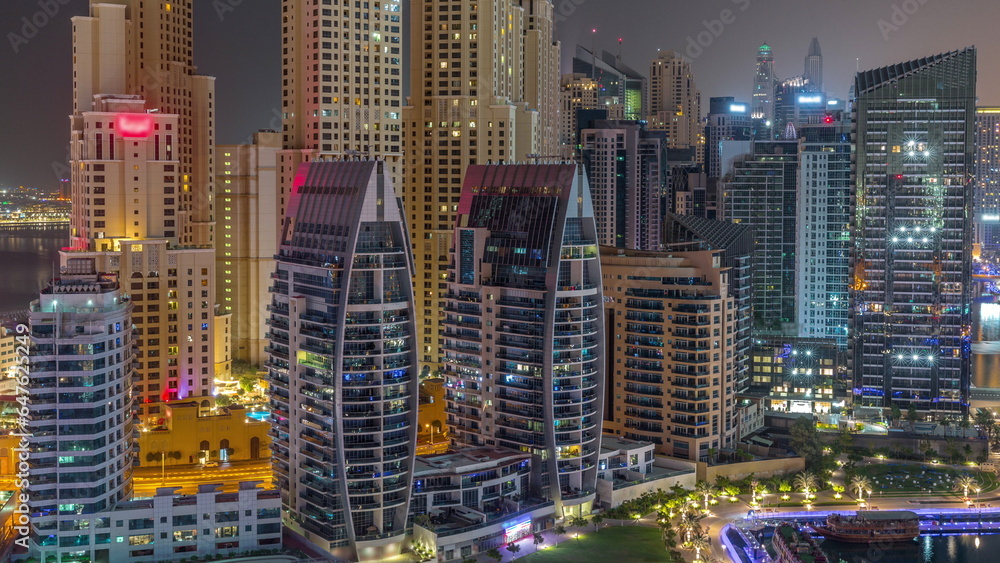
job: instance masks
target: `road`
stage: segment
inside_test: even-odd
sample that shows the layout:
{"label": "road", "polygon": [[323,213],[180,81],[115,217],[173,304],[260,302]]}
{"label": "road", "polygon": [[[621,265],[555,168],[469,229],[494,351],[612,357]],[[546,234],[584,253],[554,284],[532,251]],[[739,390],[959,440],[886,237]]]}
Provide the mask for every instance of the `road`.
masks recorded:
{"label": "road", "polygon": [[240,481],[263,481],[265,485],[270,485],[272,478],[270,459],[226,463],[217,468],[204,468],[199,465],[167,465],[164,472],[160,466],[139,467],[135,469],[133,479],[135,496],[153,496],[159,487],[180,486],[182,494],[195,494],[200,484],[223,484],[223,491],[230,492],[237,490]]}

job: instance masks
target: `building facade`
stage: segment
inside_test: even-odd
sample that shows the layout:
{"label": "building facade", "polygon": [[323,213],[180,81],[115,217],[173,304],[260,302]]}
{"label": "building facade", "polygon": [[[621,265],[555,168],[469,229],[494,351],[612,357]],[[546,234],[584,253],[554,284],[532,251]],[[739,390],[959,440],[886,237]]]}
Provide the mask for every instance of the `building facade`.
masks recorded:
{"label": "building facade", "polygon": [[915,407],[926,415],[953,416],[968,412],[972,286],[971,281],[976,63],[976,49],[968,48],[859,73],[856,78],[853,111],[856,150],[853,163],[855,208],[853,228],[850,355],[855,408]]}
{"label": "building facade", "polygon": [[849,123],[837,119],[828,124],[803,127],[800,131],[799,191],[796,206],[796,256],[795,293],[798,336],[805,338],[830,338],[843,349],[847,345],[850,273],[851,144]]}
{"label": "building facade", "polygon": [[810,43],[810,46],[804,61],[804,77],[813,87],[817,92],[823,92],[823,59],[818,37],[813,37]]}
{"label": "building facade", "polygon": [[[159,402],[192,396],[211,396],[214,386],[215,263],[211,258],[215,235],[214,196],[214,78],[195,75],[188,35],[192,22],[191,0],[154,6],[135,0],[92,3],[88,16],[73,17],[74,93],[70,149],[72,206],[69,244],[60,261],[65,269],[70,258],[94,258],[99,272],[116,273],[134,306],[133,319],[137,329],[137,409],[140,417],[160,414]],[[145,37],[142,30],[163,29],[156,37]]]}
{"label": "building facade", "polygon": [[[448,259],[466,166],[491,162],[524,161],[532,155],[553,156],[558,153],[558,43],[552,41],[553,9],[551,1],[490,0],[471,4],[418,0],[411,4],[411,66],[412,94],[405,109],[408,171],[402,189],[417,271],[414,279],[421,364],[429,370],[440,366],[442,321]],[[438,28],[440,24],[449,26],[447,32]]]}
{"label": "building facade", "polygon": [[701,95],[696,86],[690,62],[675,51],[661,51],[651,63],[648,84],[649,89],[647,114],[650,130],[666,131],[666,142],[668,147],[703,147],[704,143],[701,122]]}
{"label": "building facade", "polygon": [[729,291],[729,269],[722,265],[722,251],[705,250],[689,252],[654,253],[634,252],[603,248],[601,257],[604,288],[607,330],[614,333],[613,348],[606,357],[608,386],[605,432],[629,439],[654,443],[657,453],[686,460],[709,461],[710,451],[733,447],[737,439],[736,394],[738,390],[736,347],[737,311],[735,300]]}
{"label": "building facade", "polygon": [[258,364],[264,361],[264,354],[267,312],[266,307],[270,300],[268,290],[270,277],[274,270],[274,256],[277,252],[280,226],[283,216],[279,215],[289,197],[290,186],[279,185],[277,168],[281,137],[277,132],[261,131],[255,133],[251,145],[220,145],[216,151],[219,156],[217,184],[219,194],[218,241],[216,248],[216,289],[221,313],[233,315],[231,339],[233,358]]}
{"label": "building facade", "polygon": [[984,251],[994,253],[1000,249],[1000,107],[977,107],[976,112],[975,177],[976,181],[975,200],[976,242],[982,245]]}
{"label": "building facade", "polygon": [[748,225],[752,229],[754,242],[752,276],[754,333],[796,335],[795,320],[796,221],[799,173],[798,140],[785,141],[755,141],[752,153],[735,163],[732,176],[724,183],[725,199],[725,217],[733,222]]}
{"label": "building facade", "polygon": [[773,101],[775,88],[777,81],[774,65],[774,58],[771,46],[765,43],[758,48],[753,85],[751,96],[751,118],[762,121],[766,127],[770,128],[774,119],[774,106]]}
{"label": "building facade", "polygon": [[662,214],[666,206],[663,199],[667,184],[666,141],[663,131],[646,131],[639,122],[596,120],[587,128],[580,131],[580,159],[587,170],[598,233],[598,240],[601,245],[638,249],[658,249],[662,241]]}
{"label": "building facade", "polygon": [[445,313],[445,369],[450,431],[456,444],[508,447],[532,454],[532,496],[555,502],[557,518],[572,512],[587,514],[594,499],[602,415],[604,334],[601,288],[595,221],[586,178],[581,167],[573,164],[470,166],[462,192]]}
{"label": "building facade", "polygon": [[560,157],[571,159],[577,154],[579,142],[579,125],[578,110],[592,110],[598,108],[598,97],[597,82],[583,74],[563,74],[560,85]]}
{"label": "building facade", "polygon": [[368,560],[398,555],[405,539],[417,433],[418,387],[412,282],[413,269],[402,210],[392,186],[389,167],[380,160],[305,163],[301,166],[284,223],[273,283],[268,354],[274,439],[272,446],[276,485],[282,490],[285,524],[319,547],[341,558]]}
{"label": "building facade", "polygon": [[606,51],[599,54],[594,50],[589,50],[577,44],[572,64],[573,73],[589,77],[597,83],[599,106],[608,109],[608,119],[639,121],[647,118],[648,94],[647,78],[637,71],[624,64],[620,57]]}

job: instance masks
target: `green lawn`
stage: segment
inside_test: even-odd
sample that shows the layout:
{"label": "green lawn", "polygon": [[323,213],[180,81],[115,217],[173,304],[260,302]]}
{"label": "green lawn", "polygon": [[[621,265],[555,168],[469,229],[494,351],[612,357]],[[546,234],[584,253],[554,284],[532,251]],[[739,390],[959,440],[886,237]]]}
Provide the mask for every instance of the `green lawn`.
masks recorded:
{"label": "green lawn", "polygon": [[635,526],[614,527],[610,526],[601,529],[599,533],[589,532],[579,539],[569,539],[536,553],[531,554],[517,560],[533,563],[578,563],[584,561],[616,561],[632,563],[659,562],[664,561],[665,551],[658,528]]}
{"label": "green lawn", "polygon": [[[968,474],[977,479],[984,492],[993,490],[997,485],[995,476],[972,469],[961,471],[948,467],[929,465],[922,466],[918,465],[898,464],[890,462],[885,464],[874,464],[857,467],[858,473],[867,476],[872,483],[874,490],[888,494],[899,493],[933,492],[937,494],[955,492],[954,484],[957,477],[963,474]],[[892,482],[887,478],[892,475]]]}

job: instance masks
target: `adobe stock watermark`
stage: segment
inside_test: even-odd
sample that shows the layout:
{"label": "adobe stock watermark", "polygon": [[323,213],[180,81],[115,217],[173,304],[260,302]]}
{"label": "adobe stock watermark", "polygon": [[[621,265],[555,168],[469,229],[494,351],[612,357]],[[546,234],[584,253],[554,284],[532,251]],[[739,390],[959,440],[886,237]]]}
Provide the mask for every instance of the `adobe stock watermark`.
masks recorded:
{"label": "adobe stock watermark", "polygon": [[701,56],[723,33],[726,27],[736,22],[738,14],[747,10],[751,4],[751,0],[730,0],[735,9],[724,8],[719,13],[718,18],[701,21],[704,29],[696,35],[687,37],[684,55],[687,62],[691,62]]}
{"label": "adobe stock watermark", "polygon": [[888,20],[884,19],[879,19],[877,25],[885,41],[890,40],[890,34],[896,32],[909,21],[910,17],[916,13],[929,0],[903,0],[902,2],[892,4],[890,16]]}
{"label": "adobe stock watermark", "polygon": [[578,7],[586,2],[586,0],[553,0],[554,11],[553,20],[556,23],[562,23],[575,13]]}
{"label": "adobe stock watermark", "polygon": [[19,53],[22,47],[27,44],[38,35],[39,31],[48,25],[59,13],[62,7],[68,4],[73,0],[37,0],[36,5],[40,8],[29,16],[24,16],[14,26],[21,25],[16,31],[8,32],[7,38],[15,54]]}
{"label": "adobe stock watermark", "polygon": [[29,424],[29,410],[30,396],[28,387],[30,370],[29,363],[30,338],[28,325],[18,324],[16,328],[18,345],[15,351],[17,358],[15,384],[15,397],[18,404],[17,412],[17,431],[11,434],[19,438],[18,446],[12,449],[17,458],[14,487],[19,492],[13,513],[13,528],[17,535],[16,544],[27,549],[30,536],[30,517],[29,496],[26,490],[29,484],[28,479],[30,474],[29,457],[30,453],[29,442],[31,435]]}
{"label": "adobe stock watermark", "polygon": [[212,6],[220,21],[224,21],[227,13],[235,11],[235,8],[243,4],[244,0],[213,0]]}

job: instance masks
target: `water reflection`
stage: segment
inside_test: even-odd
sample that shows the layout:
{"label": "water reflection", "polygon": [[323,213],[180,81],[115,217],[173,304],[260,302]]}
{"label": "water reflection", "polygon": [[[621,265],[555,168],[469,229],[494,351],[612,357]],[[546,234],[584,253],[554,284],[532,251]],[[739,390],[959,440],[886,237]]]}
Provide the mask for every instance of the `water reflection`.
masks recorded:
{"label": "water reflection", "polygon": [[0,312],[6,312],[26,309],[31,301],[38,298],[39,290],[44,287],[54,271],[58,272],[58,250],[68,243],[68,229],[64,227],[40,227],[27,229],[0,229],[0,262],[3,266],[3,271],[0,277]]}
{"label": "water reflection", "polygon": [[1000,304],[994,303],[977,303],[974,307],[974,341],[972,345],[972,358],[971,381],[974,387],[980,387],[1000,388]]}

